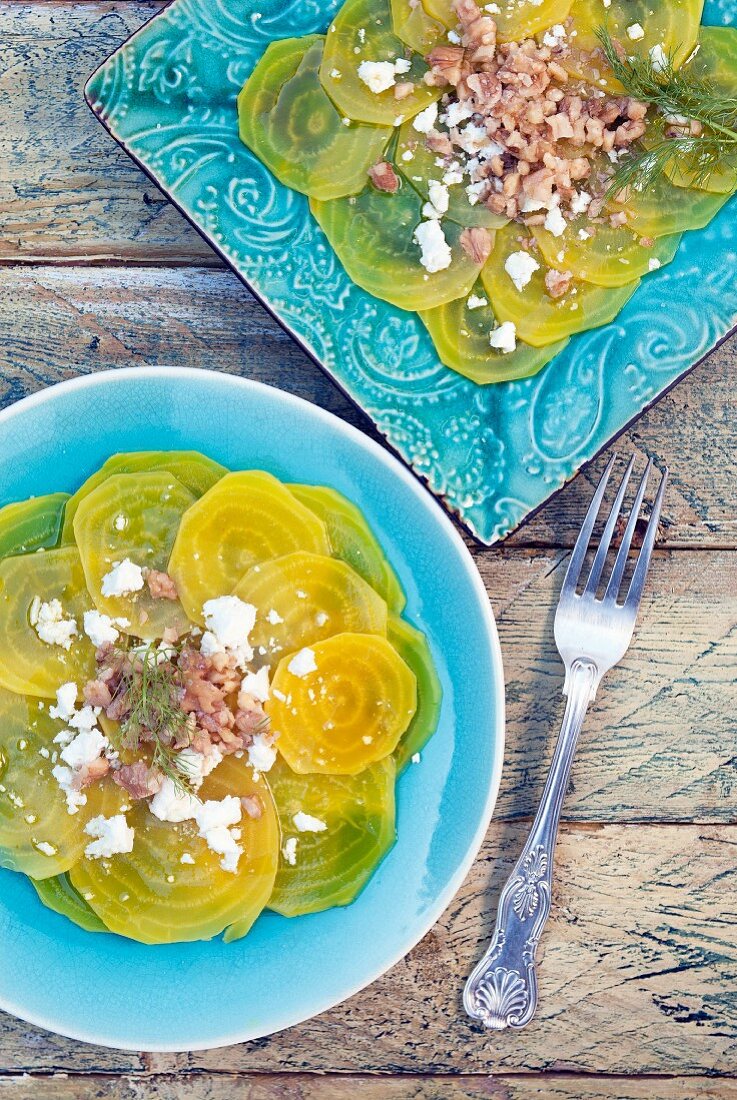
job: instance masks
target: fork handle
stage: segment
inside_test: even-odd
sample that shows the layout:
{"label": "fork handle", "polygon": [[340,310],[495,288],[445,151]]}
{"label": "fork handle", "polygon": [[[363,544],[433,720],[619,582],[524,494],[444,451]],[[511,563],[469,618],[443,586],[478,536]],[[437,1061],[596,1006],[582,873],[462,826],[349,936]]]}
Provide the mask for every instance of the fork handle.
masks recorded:
{"label": "fork handle", "polygon": [[464,1007],[468,1015],[490,1029],[522,1028],[533,1018],[537,1004],[536,949],[550,911],[554,852],[562,806],[570,775],[575,749],[589,703],[593,699],[601,677],[596,664],[585,657],[573,662],[567,672],[565,687],[567,701],[561,729],[539,808],[523,851],[501,892],[495,930],[489,947],[467,981],[463,997]]}

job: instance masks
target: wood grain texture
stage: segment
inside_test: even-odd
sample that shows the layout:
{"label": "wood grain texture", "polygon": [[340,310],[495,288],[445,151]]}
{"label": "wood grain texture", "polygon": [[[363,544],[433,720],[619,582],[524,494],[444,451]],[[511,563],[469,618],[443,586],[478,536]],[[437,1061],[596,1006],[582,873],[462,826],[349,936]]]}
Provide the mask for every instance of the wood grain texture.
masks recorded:
{"label": "wood grain texture", "polygon": [[607,1074],[734,1075],[737,1054],[737,827],[565,825],[559,843],[553,913],[541,949],[541,1000],[538,1018],[525,1031],[483,1035],[471,1028],[460,1008],[461,983],[491,931],[496,894],[523,840],[523,825],[496,821],[470,876],[439,923],[408,957],[360,995],[316,1019],[275,1036],[230,1049],[183,1055],[124,1055],[53,1038],[6,1017],[0,1037],[0,1064],[9,1073],[58,1069],[100,1071],[148,1070],[157,1073],[220,1072],[483,1073],[560,1071]]}
{"label": "wood grain texture", "polygon": [[[0,268],[0,406],[49,384],[78,374],[118,366],[182,364],[223,370],[270,382],[315,402],[374,434],[367,420],[314,365],[229,272],[199,268],[169,269],[22,267]],[[715,547],[737,545],[737,496],[734,483],[734,456],[737,451],[737,418],[733,416],[734,380],[737,375],[737,341],[736,337],[717,351],[628,431],[617,446],[625,454],[634,452],[671,466],[672,478],[664,514],[661,545]],[[572,545],[602,463],[600,459],[590,472],[578,478],[505,544],[506,552],[525,545]]]}
{"label": "wood grain texture", "polygon": [[573,1075],[555,1078],[538,1075],[488,1077],[465,1075],[461,1076],[401,1077],[277,1075],[178,1074],[173,1076],[156,1075],[145,1077],[122,1076],[112,1080],[98,1075],[86,1078],[61,1076],[0,1078],[0,1100],[142,1100],[143,1096],[151,1100],[655,1100],[736,1100],[737,1082],[723,1079],[715,1080],[703,1077],[653,1079],[611,1078]]}

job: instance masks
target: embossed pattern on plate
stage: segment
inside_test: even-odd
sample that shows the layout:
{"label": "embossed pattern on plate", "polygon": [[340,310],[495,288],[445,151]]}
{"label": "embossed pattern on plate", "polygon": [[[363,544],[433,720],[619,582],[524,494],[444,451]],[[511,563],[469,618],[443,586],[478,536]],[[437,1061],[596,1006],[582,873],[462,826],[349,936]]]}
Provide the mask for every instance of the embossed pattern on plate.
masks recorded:
{"label": "embossed pattern on plate", "polygon": [[[282,186],[238,139],[235,97],[267,45],[274,39],[325,30],[340,0],[176,0],[138,32],[97,71],[85,90],[92,110],[288,330],[373,421],[387,440],[480,540],[491,544],[509,533],[737,326],[737,201],[730,201],[706,230],[685,234],[674,263],[648,276],[614,323],[573,338],[567,348],[534,378],[484,388],[441,366],[420,319],[372,297],[351,282],[308,210],[304,197]],[[737,24],[737,0],[706,0],[704,23]]]}

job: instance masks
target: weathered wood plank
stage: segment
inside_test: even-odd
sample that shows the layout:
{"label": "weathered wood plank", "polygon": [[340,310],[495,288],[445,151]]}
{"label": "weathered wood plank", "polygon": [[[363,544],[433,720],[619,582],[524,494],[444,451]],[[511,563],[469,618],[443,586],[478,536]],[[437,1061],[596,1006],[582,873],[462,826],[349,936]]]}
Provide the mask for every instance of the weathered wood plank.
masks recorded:
{"label": "weathered wood plank", "polygon": [[137,1100],[308,1100],[462,1100],[654,1100],[736,1100],[737,1084],[733,1079],[698,1077],[664,1078],[609,1078],[590,1075],[530,1075],[490,1077],[465,1075],[424,1077],[312,1076],[297,1074],[235,1076],[180,1073],[174,1076],[131,1077],[123,1076],[113,1080],[102,1076],[79,1077],[0,1077],[0,1100]]}
{"label": "weathered wood plank", "polygon": [[[45,266],[0,268],[0,406],[63,378],[108,367],[150,364],[184,364],[244,374],[289,389],[367,429],[368,423],[293,343],[229,272],[194,269],[170,270],[118,268],[84,269]],[[737,358],[737,337],[725,345],[632,427],[617,445],[622,452],[652,456],[658,464],[671,464],[672,480],[665,508],[663,545],[712,547],[737,544],[737,495],[734,490],[734,455],[737,451],[737,419],[732,414]],[[572,545],[590,496],[592,473],[576,480],[515,535],[506,545]]]}
{"label": "weathered wood plank", "polygon": [[88,3],[76,5],[6,2],[0,3],[0,214],[0,259],[63,258],[98,260],[105,258],[190,261],[220,266],[220,261],[100,126],[86,106],[82,92],[86,79],[116,47],[156,12],[161,5],[143,0],[126,3]]}
{"label": "weathered wood plank", "polygon": [[[564,826],[558,852],[554,912],[542,943],[540,1016],[523,1032],[486,1035],[473,1031],[462,1014],[459,997],[462,981],[490,933],[498,890],[523,839],[521,825],[496,822],[468,879],[440,922],[407,958],[365,992],[313,1021],[270,1038],[231,1049],[184,1055],[147,1055],[146,1068],[157,1074],[201,1069],[208,1072],[485,1073],[567,1071],[572,1073],[702,1075],[733,1074],[737,1060],[737,1003],[733,995],[737,976],[737,827],[659,826]],[[0,1064],[7,1073],[88,1068],[118,1070],[124,1056],[54,1039],[6,1017],[0,1039]]]}

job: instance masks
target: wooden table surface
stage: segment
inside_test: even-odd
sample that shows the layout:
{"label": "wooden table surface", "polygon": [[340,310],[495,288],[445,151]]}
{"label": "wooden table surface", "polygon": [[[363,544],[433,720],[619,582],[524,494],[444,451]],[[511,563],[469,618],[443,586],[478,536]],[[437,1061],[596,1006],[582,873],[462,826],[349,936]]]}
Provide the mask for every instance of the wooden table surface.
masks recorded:
{"label": "wooden table surface", "polygon": [[[609,675],[586,724],[564,812],[553,915],[542,943],[541,1002],[536,1022],[520,1033],[486,1036],[471,1030],[460,1009],[460,985],[491,930],[496,892],[519,846],[540,792],[561,710],[561,667],[551,639],[552,613],[565,561],[602,458],[502,547],[474,551],[498,619],[507,677],[508,739],[502,788],[494,823],[472,874],[440,922],[410,955],[366,991],[311,1022],[248,1046],[184,1055],[114,1052],[62,1039],[0,1013],[0,1100],[188,1098],[321,1098],[575,1098],[683,1100],[694,1097],[737,1099],[737,491],[736,338],[722,347],[625,435],[619,449],[671,465],[672,479],[662,531],[634,643],[621,665]],[[183,364],[226,371],[276,383],[367,429],[361,417],[282,332],[95,122],[81,99],[85,76],[159,6],[154,0],[0,0],[0,406],[62,379],[115,366]]]}

